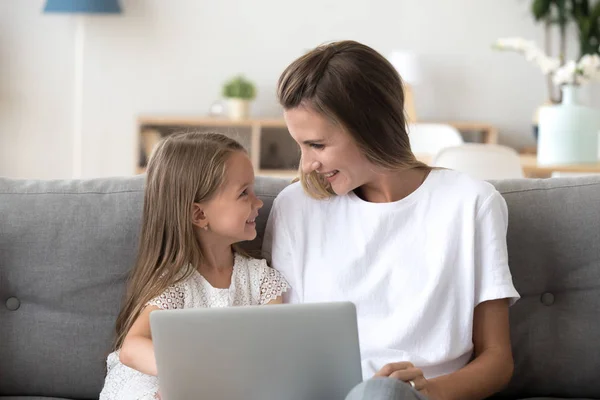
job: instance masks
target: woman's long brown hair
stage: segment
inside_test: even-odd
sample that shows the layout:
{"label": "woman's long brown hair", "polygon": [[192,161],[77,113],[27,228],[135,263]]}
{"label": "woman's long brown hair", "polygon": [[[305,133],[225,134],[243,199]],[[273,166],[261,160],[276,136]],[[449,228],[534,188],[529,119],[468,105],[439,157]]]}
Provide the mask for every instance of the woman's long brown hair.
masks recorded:
{"label": "woman's long brown hair", "polygon": [[[302,56],[290,64],[280,76],[277,91],[279,101],[285,110],[301,106],[309,107],[344,129],[353,139],[371,163],[380,167],[391,170],[418,168],[423,169],[431,169],[427,165],[417,160],[411,150],[407,129],[407,123],[404,111],[404,95],[401,77],[387,59],[370,47],[354,41],[340,41],[320,46]],[[304,174],[301,167],[299,171],[301,184],[310,196],[317,198],[326,198],[335,195],[329,184],[315,172]]]}

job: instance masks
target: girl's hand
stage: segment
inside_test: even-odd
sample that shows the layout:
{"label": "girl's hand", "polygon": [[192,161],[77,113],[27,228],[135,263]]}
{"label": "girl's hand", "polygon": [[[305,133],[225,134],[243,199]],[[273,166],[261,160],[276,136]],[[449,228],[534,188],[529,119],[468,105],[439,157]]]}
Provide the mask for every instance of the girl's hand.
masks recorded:
{"label": "girl's hand", "polygon": [[399,362],[395,363],[390,363],[381,368],[375,375],[377,377],[389,377],[398,379],[405,382],[426,396],[430,397],[431,393],[428,389],[430,389],[427,379],[425,378],[421,369],[417,368],[410,362]]}

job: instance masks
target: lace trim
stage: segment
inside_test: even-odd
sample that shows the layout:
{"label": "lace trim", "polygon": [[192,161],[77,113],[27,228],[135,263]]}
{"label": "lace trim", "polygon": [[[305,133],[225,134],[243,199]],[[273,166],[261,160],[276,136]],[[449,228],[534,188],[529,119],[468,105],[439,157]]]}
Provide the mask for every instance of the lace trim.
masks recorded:
{"label": "lace trim", "polygon": [[280,273],[276,270],[272,268],[267,267],[266,275],[263,279],[263,282],[261,283],[260,300],[260,304],[265,304],[275,299],[281,295],[288,290],[289,286],[287,282]]}
{"label": "lace trim", "polygon": [[153,305],[165,310],[178,309],[184,308],[185,293],[182,287],[177,284],[166,289],[162,294],[158,296],[146,303],[146,305]]}

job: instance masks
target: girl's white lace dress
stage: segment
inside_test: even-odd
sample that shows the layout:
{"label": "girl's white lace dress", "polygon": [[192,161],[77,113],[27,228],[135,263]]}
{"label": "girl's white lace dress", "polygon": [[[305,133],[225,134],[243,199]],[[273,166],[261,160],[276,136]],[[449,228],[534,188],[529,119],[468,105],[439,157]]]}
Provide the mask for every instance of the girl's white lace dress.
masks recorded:
{"label": "girl's white lace dress", "polygon": [[[266,261],[246,257],[236,253],[234,257],[234,264],[230,287],[225,289],[215,288],[198,272],[194,272],[188,279],[170,287],[162,294],[151,300],[147,305],[154,305],[162,309],[172,309],[222,307],[265,304],[279,296],[288,289],[288,284],[279,272],[267,266]],[[100,400],[154,400],[158,389],[158,378],[145,374],[124,365],[119,361],[118,351],[109,354],[107,361],[107,374],[104,386],[100,394]]]}

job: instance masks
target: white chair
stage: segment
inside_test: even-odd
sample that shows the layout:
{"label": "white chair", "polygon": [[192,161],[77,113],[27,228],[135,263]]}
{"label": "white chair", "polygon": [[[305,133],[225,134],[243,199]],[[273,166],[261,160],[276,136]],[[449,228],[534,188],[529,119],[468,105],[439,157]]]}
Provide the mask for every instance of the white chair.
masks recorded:
{"label": "white chair", "polygon": [[419,159],[424,160],[432,159],[437,155],[439,151],[447,147],[459,146],[464,143],[463,137],[457,129],[449,125],[432,123],[412,123],[408,125],[408,133],[412,151]]}
{"label": "white chair", "polygon": [[514,149],[505,146],[492,144],[465,144],[461,146],[449,147],[442,150],[434,157],[432,165],[456,170],[464,172],[478,179],[485,180],[524,178],[519,155]]}

